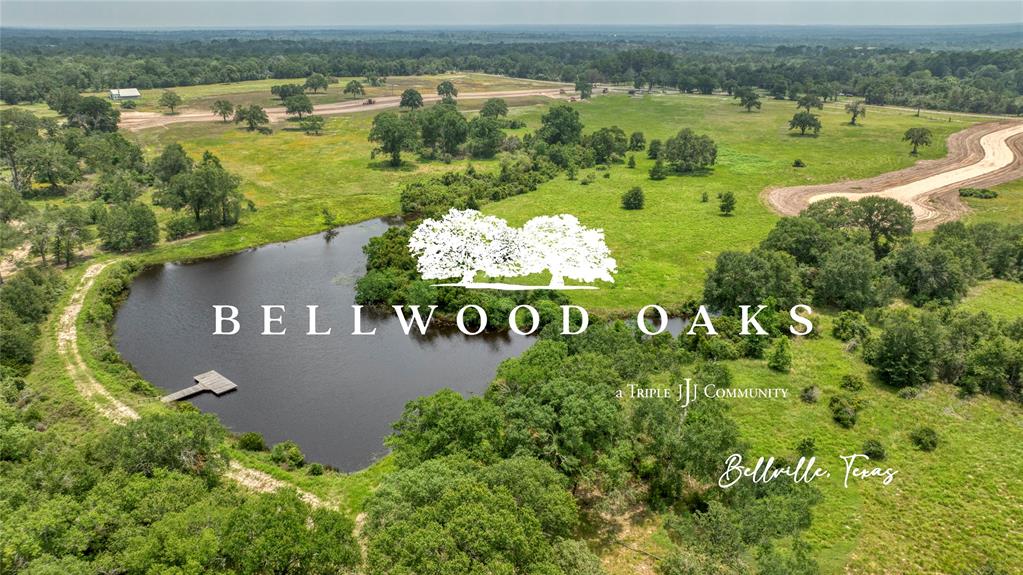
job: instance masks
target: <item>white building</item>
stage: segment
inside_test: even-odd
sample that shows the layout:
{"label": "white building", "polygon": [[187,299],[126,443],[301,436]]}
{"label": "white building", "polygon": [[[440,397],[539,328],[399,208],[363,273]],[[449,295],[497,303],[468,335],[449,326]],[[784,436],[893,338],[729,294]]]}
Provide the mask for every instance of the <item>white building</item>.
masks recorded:
{"label": "white building", "polygon": [[121,89],[113,89],[109,90],[111,100],[125,100],[136,99],[141,97],[139,90],[134,88],[125,88]]}

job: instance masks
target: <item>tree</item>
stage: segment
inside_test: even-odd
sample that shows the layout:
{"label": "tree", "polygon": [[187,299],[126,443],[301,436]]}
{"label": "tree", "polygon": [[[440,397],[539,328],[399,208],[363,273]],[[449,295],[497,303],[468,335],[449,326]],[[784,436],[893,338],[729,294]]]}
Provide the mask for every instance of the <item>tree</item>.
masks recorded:
{"label": "tree", "polygon": [[726,191],[721,194],[720,198],[719,209],[722,215],[728,216],[733,212],[736,206],[736,199],[734,193],[730,191]]}
{"label": "tree", "polygon": [[41,140],[39,133],[41,126],[39,119],[29,112],[16,108],[0,109],[0,153],[6,163],[11,175],[11,184],[17,192],[26,192],[31,185],[32,177],[29,168],[26,164],[23,151],[33,144]]}
{"label": "tree", "polygon": [[216,156],[207,151],[203,156],[202,160],[192,171],[175,175],[166,187],[157,194],[154,200],[157,204],[176,211],[186,208],[191,212],[197,228],[202,229],[209,229],[218,225],[226,226],[236,224],[240,216],[241,206],[246,200],[239,189],[240,179],[223,168]]}
{"label": "tree", "polygon": [[790,372],[792,361],[792,356],[791,345],[787,337],[782,336],[775,339],[768,353],[767,360],[768,367],[773,370],[785,373]]}
{"label": "tree", "polygon": [[46,256],[50,248],[55,231],[55,212],[49,205],[47,209],[41,212],[37,212],[27,219],[24,228],[26,233],[31,247],[31,251],[40,257],[44,266],[46,263]]}
{"label": "tree", "polygon": [[709,273],[704,285],[704,301],[716,311],[737,311],[741,305],[755,305],[773,299],[780,308],[787,309],[801,302],[804,289],[799,269],[793,257],[781,252],[756,249],[748,253],[729,251],[719,253],[714,267]]}
{"label": "tree", "polygon": [[662,148],[662,141],[658,139],[654,139],[650,141],[649,146],[647,150],[647,159],[658,159]]}
{"label": "tree", "polygon": [[570,105],[562,103],[553,105],[541,117],[541,126],[537,134],[541,139],[549,144],[574,144],[580,142],[583,127],[578,111]]}
{"label": "tree", "polygon": [[928,301],[956,302],[966,295],[970,282],[970,275],[963,267],[961,261],[951,252],[939,246],[931,245],[923,246],[913,241],[907,241],[900,245],[885,262],[896,281],[905,291],[906,296],[916,305],[922,305]]}
{"label": "tree", "polygon": [[304,88],[307,90],[311,90],[315,93],[320,89],[327,90],[329,85],[329,81],[327,77],[320,73],[313,73],[307,77],[304,83]]}
{"label": "tree", "polygon": [[326,121],[325,117],[314,115],[309,115],[300,121],[300,128],[306,133],[319,135],[322,131],[325,125]]}
{"label": "tree", "polygon": [[565,277],[584,282],[601,281],[614,282],[612,275],[617,269],[617,265],[605,243],[603,230],[586,228],[574,216],[563,214],[556,216],[540,216],[527,221],[522,229],[520,242],[524,243],[523,275],[548,270],[552,273],[549,288],[563,287]]}
{"label": "tree", "polygon": [[629,151],[641,151],[645,149],[646,145],[646,141],[643,132],[636,131],[631,134],[629,140]]}
{"label": "tree", "polygon": [[214,114],[222,117],[224,123],[226,123],[231,116],[235,113],[235,107],[229,100],[219,99],[212,104],[211,110]]}
{"label": "tree", "polygon": [[799,97],[797,101],[797,108],[803,108],[808,113],[810,113],[812,108],[823,109],[823,102],[819,96],[810,92]]}
{"label": "tree", "polygon": [[56,111],[63,116],[68,116],[76,107],[80,98],[78,91],[75,87],[66,85],[61,85],[48,92],[46,96],[46,102],[49,108]]}
{"label": "tree", "polygon": [[583,141],[584,145],[594,151],[594,159],[597,163],[604,164],[608,164],[619,159],[624,155],[628,148],[628,143],[624,131],[616,126],[612,126],[599,129],[598,131],[585,137]]}
{"label": "tree", "polygon": [[627,164],[628,168],[636,168],[637,164],[636,162],[635,155],[630,153],[629,158]]}
{"label": "tree", "polygon": [[491,158],[498,152],[505,139],[505,135],[501,129],[500,121],[491,116],[480,115],[469,122],[469,134],[467,146],[468,152],[475,158]]}
{"label": "tree", "polygon": [[160,155],[153,159],[150,165],[150,171],[159,181],[165,184],[169,183],[174,176],[191,171],[193,166],[193,162],[180,144],[175,142],[166,145]]}
{"label": "tree", "polygon": [[159,238],[159,229],[156,217],[152,209],[147,205],[135,202],[113,204],[99,220],[99,235],[104,249],[121,252],[139,249],[146,249],[156,244]]}
{"label": "tree", "polygon": [[462,285],[472,284],[478,271],[490,276],[526,275],[513,267],[516,262],[517,235],[502,219],[491,216],[484,216],[475,210],[459,210],[452,208],[440,220],[426,219],[418,226],[409,239],[408,246],[410,253],[418,259],[418,270],[424,279],[441,279],[459,277]]}
{"label": "tree", "polygon": [[401,166],[401,151],[414,151],[419,143],[415,124],[410,118],[401,116],[393,112],[384,112],[379,114],[374,118],[372,127],[369,136],[369,140],[378,144],[378,149],[391,156],[390,164],[395,167]]}
{"label": "tree", "polygon": [[918,155],[918,146],[929,146],[932,142],[932,132],[927,128],[923,128],[917,127],[908,129],[904,134],[902,140],[905,141],[909,141],[913,147],[911,153],[913,155]]}
{"label": "tree", "polygon": [[831,306],[846,310],[861,310],[882,303],[882,296],[880,292],[881,270],[874,257],[874,253],[868,246],[852,244],[838,246],[826,253],[823,258],[813,284],[815,302],[820,305]]}
{"label": "tree", "polygon": [[[10,234],[12,223],[17,219],[21,218],[30,212],[31,208],[27,203],[23,201],[21,194],[10,185],[5,182],[0,182],[0,258],[2,258],[3,254],[7,247],[7,243],[10,238]],[[0,284],[3,284],[3,276],[0,274]]]}
{"label": "tree", "polygon": [[752,111],[752,108],[761,109],[762,104],[759,96],[753,87],[741,87],[735,91],[733,97],[740,100],[740,106],[746,109],[748,113]]}
{"label": "tree", "polygon": [[350,80],[346,85],[343,90],[343,94],[349,95],[355,97],[359,97],[364,95],[365,91],[362,83],[357,80]]}
{"label": "tree", "polygon": [[454,104],[443,102],[421,112],[417,120],[420,128],[422,144],[433,152],[439,148],[443,153],[453,155],[457,154],[459,148],[466,140],[469,134],[469,124]]}
{"label": "tree", "polygon": [[401,416],[393,425],[394,433],[387,437],[385,444],[391,449],[398,467],[406,469],[415,467],[429,460],[450,455],[461,455],[482,463],[492,463],[500,458],[499,454],[503,447],[501,443],[501,430],[503,423],[500,410],[492,403],[479,397],[465,399],[455,391],[444,389],[434,394],[411,401],[406,405]]}
{"label": "tree", "polygon": [[304,85],[296,84],[286,84],[282,85],[276,85],[271,87],[271,93],[284,102],[288,97],[304,93],[305,89]]}
{"label": "tree", "polygon": [[653,167],[649,171],[649,179],[656,181],[663,180],[668,176],[668,171],[662,159],[658,158],[655,162]]}
{"label": "tree", "polygon": [[82,177],[77,158],[71,155],[61,143],[51,140],[45,140],[33,144],[27,147],[21,155],[28,172],[32,173],[37,181],[49,184],[54,189],[59,189],[64,185],[73,183]]}
{"label": "tree", "polygon": [[622,208],[628,210],[639,210],[644,208],[644,194],[641,188],[637,186],[632,188],[622,196]]}
{"label": "tree", "polygon": [[225,433],[213,415],[195,413],[166,411],[158,413],[147,414],[122,426],[114,426],[102,436],[94,449],[94,454],[101,467],[109,470],[118,469],[151,477],[160,469],[174,470],[204,478],[209,484],[214,484],[226,467],[227,462],[221,451],[221,446]]}
{"label": "tree", "polygon": [[593,86],[589,81],[578,79],[575,83],[575,89],[580,95],[580,99],[588,99],[592,96]]}
{"label": "tree", "polygon": [[415,89],[409,88],[402,93],[400,100],[400,107],[409,109],[409,110],[414,111],[423,106],[423,99],[421,94]]}
{"label": "tree", "polygon": [[79,99],[74,109],[67,119],[67,127],[80,127],[88,133],[97,132],[113,132],[117,131],[120,114],[108,101],[102,98],[93,96],[87,96]]}
{"label": "tree", "polygon": [[248,131],[261,130],[264,125],[269,124],[269,118],[265,110],[260,106],[254,104],[249,106],[238,106],[235,111],[234,120],[235,123],[246,123]]}
{"label": "tree", "polygon": [[489,98],[484,104],[479,112],[480,116],[492,118],[499,118],[507,116],[508,112],[508,106],[506,101],[501,98]]}
{"label": "tree", "polygon": [[667,140],[663,149],[658,155],[658,159],[663,159],[677,172],[690,172],[708,167],[714,164],[716,160],[717,148],[715,143],[709,136],[696,134],[691,130],[687,128],[682,130],[674,137]]}
{"label": "tree", "polygon": [[170,114],[174,114],[177,107],[180,106],[183,100],[177,93],[169,90],[166,90],[162,92],[157,104],[161,107],[168,108]]}
{"label": "tree", "polygon": [[452,82],[448,80],[444,80],[437,87],[437,94],[445,100],[451,100],[458,96],[458,90]]}
{"label": "tree", "polygon": [[886,198],[878,196],[867,196],[855,202],[853,214],[855,224],[868,231],[871,244],[878,259],[890,252],[898,241],[911,235],[913,230],[914,218],[912,209],[892,198]]}
{"label": "tree", "polygon": [[845,112],[850,115],[850,125],[856,125],[857,119],[860,117],[865,117],[867,114],[867,110],[863,101],[853,101],[855,102],[850,102],[845,105]]}
{"label": "tree", "polygon": [[53,255],[57,262],[63,260],[65,269],[71,267],[71,263],[75,256],[75,252],[82,248],[92,235],[89,229],[89,217],[82,208],[74,205],[55,211],[53,222]]}
{"label": "tree", "polygon": [[298,94],[286,98],[284,102],[287,114],[297,114],[299,119],[302,119],[303,114],[312,114],[313,110],[313,106],[311,101],[307,95],[303,94]]}
{"label": "tree", "polygon": [[885,318],[881,336],[871,341],[865,351],[865,360],[875,368],[880,379],[887,384],[899,387],[920,386],[928,382],[934,377],[938,352],[938,342],[941,328],[928,316],[915,313],[906,308],[891,310]]}
{"label": "tree", "polygon": [[775,225],[760,245],[761,248],[785,252],[793,256],[798,263],[815,267],[819,265],[821,259],[831,249],[835,242],[835,234],[813,219],[803,216],[782,218]]}
{"label": "tree", "polygon": [[805,135],[807,130],[811,130],[814,135],[818,134],[822,126],[819,117],[807,111],[800,111],[795,114],[789,122],[789,130],[795,129],[799,129],[801,135]]}

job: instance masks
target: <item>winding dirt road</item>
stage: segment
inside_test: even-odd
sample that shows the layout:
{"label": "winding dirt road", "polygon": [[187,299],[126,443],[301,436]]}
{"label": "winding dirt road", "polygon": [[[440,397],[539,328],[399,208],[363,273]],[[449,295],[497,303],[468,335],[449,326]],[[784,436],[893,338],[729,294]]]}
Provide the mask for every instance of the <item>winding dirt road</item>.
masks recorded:
{"label": "winding dirt road", "polygon": [[[109,261],[88,266],[59,319],[57,331],[57,349],[78,392],[85,398],[106,418],[121,426],[139,418],[138,412],[115,397],[95,378],[81,356],[78,345],[77,332],[77,322],[86,296],[101,272],[114,261]],[[292,486],[261,471],[244,466],[232,460],[225,476],[244,487],[257,492],[270,492]],[[328,506],[325,502],[311,493],[298,489],[299,496],[310,505],[315,507]]]}
{"label": "winding dirt road", "polygon": [[[120,127],[134,131],[186,122],[223,122],[221,117],[207,111],[185,110],[178,114],[170,115],[154,112],[122,112]],[[375,104],[364,104],[364,100],[355,100],[319,105],[314,107],[314,114],[326,116],[379,110],[398,107],[401,96],[383,96],[374,98]],[[534,89],[481,92],[467,92],[458,94],[458,100],[486,99],[491,98],[510,98],[536,96],[555,98],[562,96],[561,88],[546,89]],[[270,122],[280,122],[288,118],[284,107],[265,108]],[[439,101],[442,97],[435,95],[423,95],[424,103]]]}
{"label": "winding dirt road", "polygon": [[865,179],[840,182],[829,184],[770,189],[764,191],[765,200],[772,209],[784,215],[796,215],[813,202],[832,197],[844,197],[854,200],[869,195],[893,198],[913,208],[916,229],[930,229],[944,222],[957,219],[969,210],[959,199],[958,190],[964,187],[988,187],[1023,177],[1023,122],[1006,120],[979,124],[953,134],[947,140],[948,155],[942,159],[921,161],[908,168]]}

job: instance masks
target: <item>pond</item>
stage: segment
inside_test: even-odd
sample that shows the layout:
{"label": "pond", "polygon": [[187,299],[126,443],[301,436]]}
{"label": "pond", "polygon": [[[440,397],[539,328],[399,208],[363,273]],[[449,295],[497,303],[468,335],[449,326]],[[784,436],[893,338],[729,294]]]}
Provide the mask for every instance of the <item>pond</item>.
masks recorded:
{"label": "pond", "polygon": [[[389,221],[378,219],[340,228],[329,242],[320,234],[197,263],[164,265],[145,270],[136,280],[115,321],[115,340],[118,351],[142,376],[167,393],[191,386],[195,375],[214,369],[239,385],[236,391],[218,397],[206,392],[189,400],[202,411],[216,413],[224,424],[236,432],[259,431],[270,444],[290,439],[299,443],[308,460],[322,462],[346,471],[361,469],[386,452],[382,442],[408,401],[446,387],[467,395],[483,393],[501,360],[521,354],[533,341],[527,337],[505,334],[465,336],[456,330],[432,326],[426,336],[406,335],[394,314],[365,314],[362,330],[378,329],[374,336],[351,336],[355,279],[365,271],[364,243],[388,229]],[[239,334],[214,336],[214,304],[238,307]],[[283,325],[286,335],[262,336],[263,313],[260,305],[286,305]],[[317,330],[334,329],[330,336],[308,336],[307,305],[318,305]]]}

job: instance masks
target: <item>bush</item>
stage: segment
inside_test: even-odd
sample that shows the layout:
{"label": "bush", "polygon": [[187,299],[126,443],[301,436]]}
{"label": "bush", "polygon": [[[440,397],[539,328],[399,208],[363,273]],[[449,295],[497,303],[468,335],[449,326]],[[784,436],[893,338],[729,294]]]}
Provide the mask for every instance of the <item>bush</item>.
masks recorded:
{"label": "bush", "polygon": [[321,476],[324,472],[324,468],[322,464],[318,463],[313,463],[309,465],[308,470],[309,475],[314,476]]}
{"label": "bush", "polygon": [[199,230],[194,218],[187,216],[179,216],[168,221],[165,225],[165,233],[167,241],[171,241],[182,238],[195,233]]}
{"label": "bush", "polygon": [[808,457],[812,456],[815,452],[815,440],[810,437],[805,437],[799,441],[796,447],[796,450],[801,456]]}
{"label": "bush", "polygon": [[238,441],[238,447],[243,450],[257,452],[266,450],[267,448],[266,444],[262,435],[256,432],[247,432],[239,436]]}
{"label": "bush", "polygon": [[872,439],[868,439],[864,444],[862,448],[862,452],[873,460],[884,460],[886,457],[886,452],[882,444],[878,440]]}
{"label": "bush", "polygon": [[862,342],[866,340],[870,334],[869,325],[863,314],[859,312],[846,310],[840,313],[836,319],[833,326],[832,331],[833,336],[838,339],[845,342],[856,340]]}
{"label": "bush", "polygon": [[701,203],[707,203],[709,200],[709,196],[707,191],[703,191],[701,194],[701,200],[700,198]]}
{"label": "bush", "polygon": [[840,387],[845,390],[855,392],[862,390],[864,386],[864,381],[861,376],[852,374],[842,375]]}
{"label": "bush", "polygon": [[653,167],[649,171],[649,178],[656,181],[663,180],[667,177],[668,171],[661,159],[657,159]]}
{"label": "bush", "polygon": [[920,390],[917,386],[911,386],[900,389],[897,394],[899,398],[904,399],[913,399],[919,396]]}
{"label": "bush", "polygon": [[302,467],[305,462],[305,458],[298,445],[290,439],[289,440],[276,444],[271,451],[270,457],[273,462],[287,469],[294,469]]}
{"label": "bush", "polygon": [[829,403],[829,408],[832,413],[833,420],[843,428],[852,428],[856,423],[858,416],[858,412],[861,406],[861,402],[849,395],[842,394],[832,397]]}
{"label": "bush", "polygon": [[786,373],[791,369],[792,359],[791,345],[787,337],[782,336],[775,340],[768,354],[767,362],[770,369],[781,372]]}
{"label": "bush", "polygon": [[796,159],[792,164],[793,167],[797,168],[801,168],[806,167],[806,164],[800,159]]}
{"label": "bush", "polygon": [[594,183],[596,180],[596,174],[591,172],[585,175],[580,181],[581,185],[588,185]]}
{"label": "bush", "polygon": [[636,162],[635,155],[630,155],[627,164],[628,168],[635,168],[636,166]]}
{"label": "bush", "polygon": [[637,186],[632,188],[622,196],[622,207],[627,210],[638,210],[643,209],[645,200],[644,194],[641,188]]}
{"label": "bush", "polygon": [[939,442],[938,436],[935,430],[929,427],[920,427],[911,432],[910,438],[914,445],[920,450],[929,452],[935,450]]}
{"label": "bush", "polygon": [[981,188],[961,188],[959,191],[959,197],[971,197],[981,199],[993,199],[998,197],[998,192],[993,190]]}
{"label": "bush", "polygon": [[820,388],[816,386],[808,386],[801,391],[800,398],[803,402],[811,404],[817,403],[819,401],[821,394]]}

